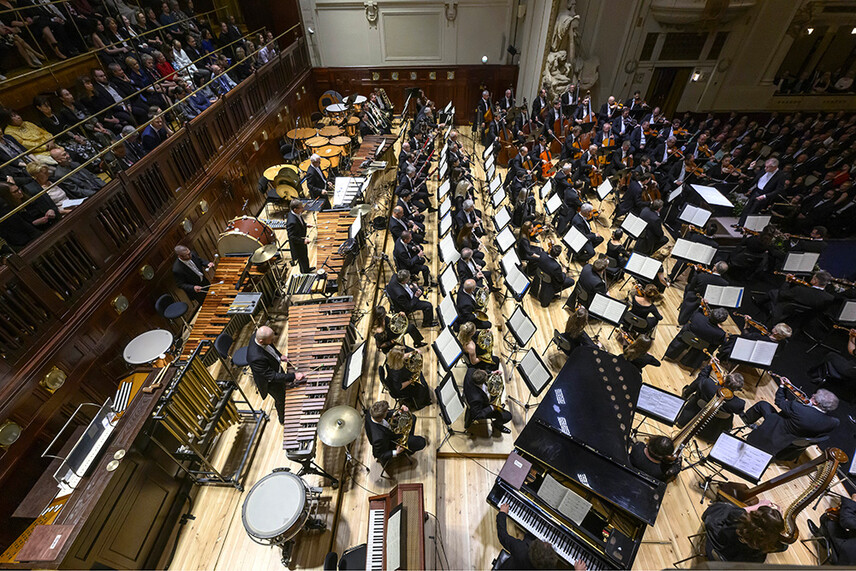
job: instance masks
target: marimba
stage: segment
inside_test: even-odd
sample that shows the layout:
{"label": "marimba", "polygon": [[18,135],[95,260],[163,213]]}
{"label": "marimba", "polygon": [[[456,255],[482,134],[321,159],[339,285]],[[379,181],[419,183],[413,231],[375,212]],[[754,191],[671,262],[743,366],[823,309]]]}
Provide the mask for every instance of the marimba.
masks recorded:
{"label": "marimba", "polygon": [[[395,160],[395,155],[393,151],[394,144],[397,137],[394,135],[368,135],[363,138],[359,148],[355,150],[351,160],[351,168],[350,172],[351,176],[357,176],[363,173],[364,169],[361,166],[364,161],[369,158],[380,161],[385,159],[389,165]],[[379,156],[375,155],[383,142],[383,148]]]}
{"label": "marimba", "polygon": [[344,267],[345,258],[338,253],[339,248],[349,237],[349,229],[354,220],[347,211],[322,211],[317,214],[316,223],[317,230],[316,251],[316,266],[327,271],[327,281],[337,280]]}

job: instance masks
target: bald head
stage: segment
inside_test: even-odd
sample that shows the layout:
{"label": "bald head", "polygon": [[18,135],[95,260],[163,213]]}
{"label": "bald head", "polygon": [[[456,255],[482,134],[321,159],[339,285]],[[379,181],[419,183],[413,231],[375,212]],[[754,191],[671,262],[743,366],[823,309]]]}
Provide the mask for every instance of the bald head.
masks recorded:
{"label": "bald head", "polygon": [[272,343],[274,338],[274,332],[271,327],[266,326],[262,326],[257,330],[255,338],[257,343],[260,345],[268,345]]}

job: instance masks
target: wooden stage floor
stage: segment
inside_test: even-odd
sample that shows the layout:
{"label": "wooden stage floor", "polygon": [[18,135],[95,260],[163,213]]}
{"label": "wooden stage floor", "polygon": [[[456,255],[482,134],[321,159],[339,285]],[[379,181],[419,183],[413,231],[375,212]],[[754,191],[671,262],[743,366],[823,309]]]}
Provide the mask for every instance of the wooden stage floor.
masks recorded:
{"label": "wooden stage floor", "polygon": [[[514,416],[511,436],[456,436],[438,452],[436,448],[446,432],[435,404],[417,412],[416,432],[429,440],[428,448],[416,455],[412,466],[401,460],[391,466],[398,483],[423,483],[425,510],[430,514],[426,529],[426,567],[437,569],[489,569],[500,548],[495,529],[496,510],[487,504],[486,497],[519,431],[525,424],[520,406],[508,403]],[[183,526],[169,569],[196,570],[281,569],[278,549],[257,545],[246,535],[241,522],[241,508],[246,492],[259,479],[280,466],[298,467],[287,460],[282,449],[282,434],[270,398],[260,405],[273,414],[249,469],[244,493],[230,488],[203,487],[197,491],[191,512],[195,517]],[[340,489],[324,488],[321,514],[329,524],[326,532],[305,532],[298,536],[294,568],[322,568],[327,551],[341,552],[367,541],[369,496],[388,492],[395,483],[382,477],[363,433],[350,450],[370,471],[358,465]],[[687,469],[668,487],[656,525],[648,529],[634,565],[635,569],[667,568],[693,552],[688,537],[701,529],[700,516],[710,502],[702,499],[698,475]],[[328,406],[355,402],[359,389],[362,404],[384,398],[376,369],[384,360],[371,339],[360,387],[329,395]],[[567,315],[562,306],[570,290],[566,290],[561,300],[544,309],[528,295],[522,304],[539,328],[531,344],[541,353],[548,346],[554,329],[563,330]],[[668,289],[659,308],[665,319],[657,326],[652,354],[661,360],[666,347],[677,331],[677,309],[682,296],[683,282]],[[690,371],[665,360],[660,368],[646,367],[642,376],[646,382],[677,394],[691,380]],[[798,542],[783,553],[769,555],[767,563],[783,565],[814,565],[817,560],[811,547]],[[742,395],[750,404],[760,399],[772,401],[776,386],[767,376],[755,387],[756,371],[744,371],[748,384]],[[764,495],[784,508],[809,485],[806,476]],[[318,443],[320,465],[340,478],[344,468],[344,454]],[[354,291],[358,309],[369,311],[378,298],[376,282],[368,277]],[[428,238],[426,250],[432,261],[432,276],[439,276],[436,212],[427,217]],[[590,335],[597,335],[607,350],[618,353],[621,349],[607,328],[596,323],[588,326]],[[807,509],[797,518],[801,537],[808,537],[806,518],[816,519],[832,502],[827,496],[815,510]],[[425,376],[432,389],[439,382],[438,365],[429,345],[425,347]],[[510,299],[501,304],[493,297],[490,314],[495,325],[503,323],[516,304]],[[506,393],[525,401],[528,390],[515,372],[506,387]],[[551,345],[544,358],[554,374],[560,370],[566,358]],[[673,429],[646,419],[640,429],[645,432],[671,434]],[[278,347],[287,350],[287,321],[273,324],[279,335]],[[794,467],[773,463],[764,475],[765,481]],[[241,377],[242,386],[256,403],[260,400],[248,375]],[[480,158],[481,146],[464,137],[466,152]],[[359,332],[367,338],[370,318],[367,314],[357,324]],[[610,198],[600,206],[601,211],[611,215],[614,204]],[[427,297],[436,306],[440,302],[437,287]],[[491,267],[498,267],[495,252],[486,252]],[[424,331],[427,341],[432,343],[439,329]],[[689,447],[683,463],[694,460],[695,447]],[[375,233],[374,243],[381,247],[385,231]],[[249,327],[235,346],[245,345],[250,335]],[[482,200],[478,206],[487,216],[493,210]],[[609,294],[623,298],[627,293],[614,287]],[[496,343],[504,362],[507,356],[504,344]],[[597,229],[608,239],[608,222]],[[474,166],[474,176],[484,179],[480,166]],[[392,240],[386,242],[386,251],[392,259]],[[698,440],[700,451],[706,452],[710,445]],[[581,268],[571,263],[570,272],[575,276]],[[318,485],[320,480],[310,476],[308,483]],[[728,325],[733,333],[738,330],[730,320]],[[436,190],[436,180],[428,187]]]}

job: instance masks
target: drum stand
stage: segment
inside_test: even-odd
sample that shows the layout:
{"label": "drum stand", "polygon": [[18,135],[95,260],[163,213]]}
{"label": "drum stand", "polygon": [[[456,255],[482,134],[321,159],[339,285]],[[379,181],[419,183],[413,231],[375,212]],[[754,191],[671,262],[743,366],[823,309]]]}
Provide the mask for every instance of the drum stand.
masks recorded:
{"label": "drum stand", "polygon": [[288,458],[302,465],[297,475],[301,477],[307,474],[315,474],[331,480],[331,486],[333,489],[337,489],[339,484],[339,480],[327,472],[316,463],[312,457],[307,458]]}

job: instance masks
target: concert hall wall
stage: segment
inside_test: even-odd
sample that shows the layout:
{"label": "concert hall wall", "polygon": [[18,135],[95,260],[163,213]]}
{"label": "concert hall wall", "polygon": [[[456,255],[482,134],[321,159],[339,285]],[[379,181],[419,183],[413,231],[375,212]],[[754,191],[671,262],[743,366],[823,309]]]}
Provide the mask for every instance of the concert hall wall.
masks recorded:
{"label": "concert hall wall", "polygon": [[[305,44],[299,41],[284,49],[281,56],[241,84],[60,222],[38,240],[8,258],[0,271],[0,344],[4,358],[0,363],[0,424],[9,419],[23,428],[20,438],[8,448],[0,448],[0,518],[4,523],[47,464],[39,455],[81,402],[102,403],[116,392],[117,380],[131,371],[122,358],[123,347],[138,334],[156,328],[179,329],[156,314],[153,303],[164,292],[187,302],[186,295],[175,287],[171,273],[174,245],[183,242],[213,261],[219,235],[230,219],[244,212],[256,214],[265,200],[256,187],[264,168],[281,161],[277,141],[293,124],[295,116],[307,117],[317,106]],[[53,365],[68,374],[64,385],[52,394],[39,384]],[[0,531],[0,549],[14,539],[19,521],[13,520]],[[128,308],[119,314],[112,303],[120,294],[128,299]],[[147,281],[139,270],[145,265],[153,266],[155,277]],[[186,219],[193,226],[188,233],[181,224]],[[83,414],[76,424],[89,422]]]}

